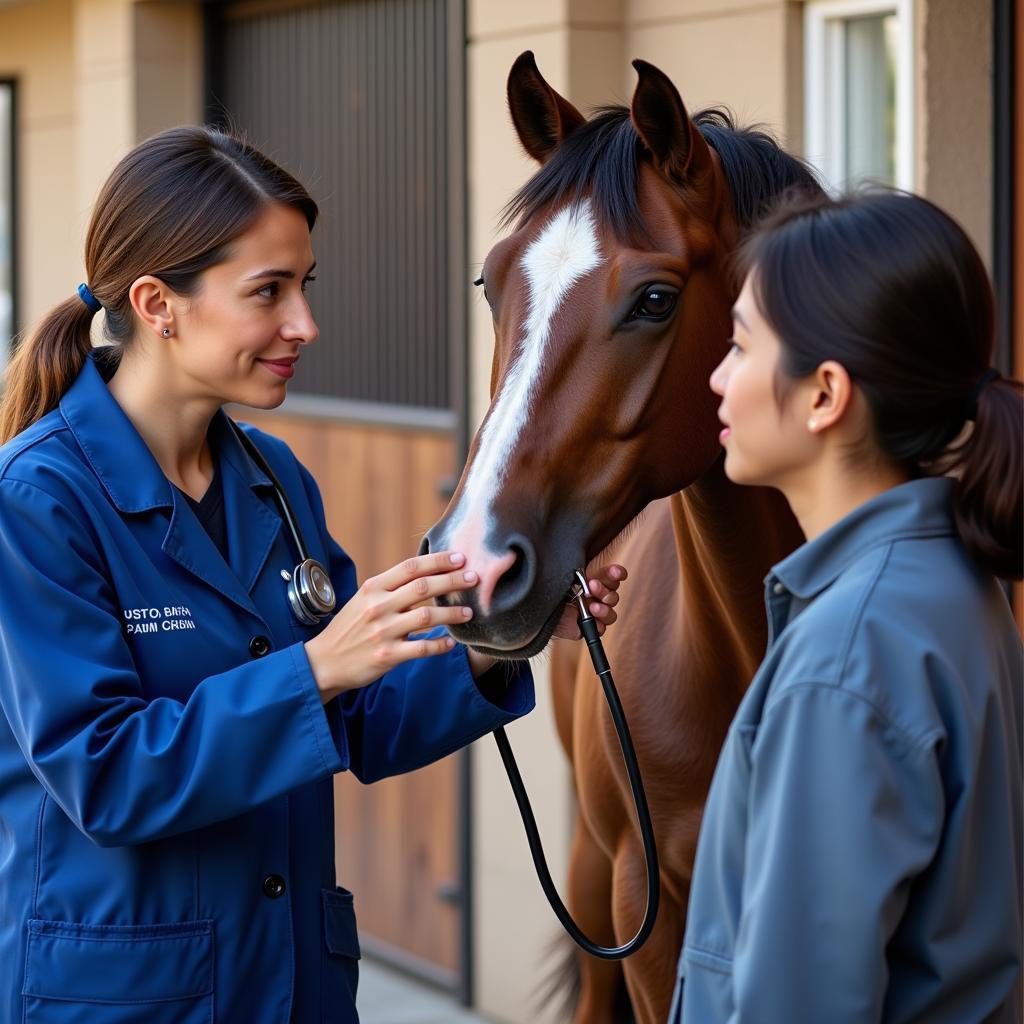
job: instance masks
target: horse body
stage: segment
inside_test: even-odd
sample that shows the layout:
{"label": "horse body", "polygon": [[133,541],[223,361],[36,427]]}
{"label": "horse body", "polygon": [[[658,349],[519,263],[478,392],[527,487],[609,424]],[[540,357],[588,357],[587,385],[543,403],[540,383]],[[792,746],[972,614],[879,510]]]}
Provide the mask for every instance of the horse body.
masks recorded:
{"label": "horse body", "polygon": [[[700,819],[717,757],[733,714],[765,648],[766,638],[762,580],[770,566],[798,543],[799,535],[779,495],[757,489],[739,489],[727,482],[719,463],[682,492],[653,503],[617,557],[630,568],[634,589],[620,608],[620,620],[605,641],[639,759],[655,830],[661,870],[662,906],[649,943],[622,965],[580,957],[581,993],[576,1020],[588,1024],[622,1024],[610,1014],[623,970],[638,1021],[664,1021],[675,980]],[[578,813],[570,866],[570,906],[574,914],[588,917],[592,938],[605,944],[621,943],[636,933],[644,912],[646,867],[615,731],[588,659],[582,659],[572,692],[557,691],[556,714],[572,718],[570,754],[578,793]]]}
{"label": "horse body", "polygon": [[[672,83],[654,67],[635,61],[640,77],[630,110],[609,107],[589,122],[542,79],[530,53],[522,55],[509,74],[509,104],[520,141],[543,166],[509,206],[518,224],[488,255],[482,276],[496,331],[491,407],[474,440],[460,484],[445,515],[428,533],[421,550],[460,549],[481,578],[477,590],[450,599],[475,606],[471,622],[451,629],[457,639],[500,657],[529,657],[546,646],[573,582],[573,569],[593,562],[646,506],[652,507],[619,554],[631,571],[630,593],[606,642],[643,774],[660,852],[663,900],[654,932],[644,947],[621,966],[579,955],[582,991],[575,1019],[580,1024],[613,1023],[623,969],[634,1010],[642,1024],[664,1021],[675,977],[700,816],[724,733],[765,647],[762,581],[767,569],[800,540],[795,522],[777,493],[733,487],[723,474],[716,400],[707,378],[725,353],[735,292],[727,263],[739,237],[768,197],[790,184],[814,184],[806,169],[759,132],[739,132],[716,112],[690,119]],[[580,795],[567,902],[589,937],[605,945],[624,943],[636,932],[644,911],[646,886],[642,851],[616,737],[588,662],[574,685],[556,687],[556,715]]]}

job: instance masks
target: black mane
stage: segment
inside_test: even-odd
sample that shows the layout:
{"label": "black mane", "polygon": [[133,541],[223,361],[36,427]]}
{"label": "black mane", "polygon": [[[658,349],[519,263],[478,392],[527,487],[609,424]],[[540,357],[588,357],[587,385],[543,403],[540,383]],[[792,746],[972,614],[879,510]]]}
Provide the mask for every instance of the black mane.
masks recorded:
{"label": "black mane", "polygon": [[[624,242],[645,236],[637,193],[640,159],[647,159],[627,107],[609,106],[596,109],[594,116],[571,133],[536,174],[513,196],[504,210],[503,223],[523,223],[548,204],[580,203],[588,195],[599,220]],[[709,145],[717,152],[731,193],[737,220],[743,232],[752,227],[779,195],[793,188],[820,192],[820,186],[806,163],[784,151],[772,137],[758,128],[737,128],[729,111],[715,107],[700,111],[692,119]]]}

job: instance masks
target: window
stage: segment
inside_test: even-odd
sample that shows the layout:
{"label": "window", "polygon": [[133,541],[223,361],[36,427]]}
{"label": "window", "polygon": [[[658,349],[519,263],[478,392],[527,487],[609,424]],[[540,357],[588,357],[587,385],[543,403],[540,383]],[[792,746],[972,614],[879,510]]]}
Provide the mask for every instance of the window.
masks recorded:
{"label": "window", "polygon": [[0,373],[6,365],[15,329],[14,234],[15,222],[14,93],[14,82],[0,80]]}
{"label": "window", "polygon": [[837,190],[870,180],[912,190],[914,186],[913,149],[913,0],[809,0],[805,6],[805,82],[806,156],[821,172],[828,185]]}

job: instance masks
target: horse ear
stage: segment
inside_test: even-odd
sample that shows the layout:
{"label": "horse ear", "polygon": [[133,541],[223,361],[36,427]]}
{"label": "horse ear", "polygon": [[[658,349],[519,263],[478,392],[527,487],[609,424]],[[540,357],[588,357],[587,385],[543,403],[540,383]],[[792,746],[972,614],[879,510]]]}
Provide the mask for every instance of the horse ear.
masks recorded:
{"label": "horse ear", "polygon": [[539,162],[544,163],[561,141],[586,120],[577,109],[549,86],[537,68],[532,51],[526,51],[517,58],[510,71],[507,86],[508,102],[513,122],[520,140],[527,153]]}
{"label": "horse ear", "polygon": [[632,122],[643,144],[652,154],[656,167],[676,182],[693,181],[712,168],[712,161],[708,145],[690,118],[676,87],[662,71],[639,58],[631,63],[638,73],[638,81],[632,101],[631,112]]}

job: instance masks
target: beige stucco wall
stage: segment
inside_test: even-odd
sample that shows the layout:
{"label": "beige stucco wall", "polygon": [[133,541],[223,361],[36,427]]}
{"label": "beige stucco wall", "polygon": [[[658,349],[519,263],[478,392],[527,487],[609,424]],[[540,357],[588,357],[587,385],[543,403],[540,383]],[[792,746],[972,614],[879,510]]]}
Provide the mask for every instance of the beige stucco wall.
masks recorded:
{"label": "beige stucco wall", "polygon": [[917,7],[917,149],[919,157],[917,189],[938,204],[952,213],[968,231],[987,263],[991,265],[993,181],[993,127],[992,6],[989,0],[919,0]]}
{"label": "beige stucco wall", "polygon": [[84,239],[92,204],[111,167],[135,142],[161,127],[201,117],[201,25],[198,5],[172,0],[37,0],[0,6],[0,76],[17,80],[19,228],[17,253],[21,328],[30,327],[46,310],[72,292],[82,278]]}
{"label": "beige stucco wall", "polygon": [[[628,60],[638,56],[660,67],[671,76],[691,114],[705,106],[725,104],[732,110],[741,125],[764,124],[788,147],[799,149],[802,121],[801,74],[786,73],[801,69],[801,5],[783,0],[762,0],[756,3],[733,0],[632,0],[626,5],[623,46]],[[634,74],[627,64],[622,94],[628,97],[632,92]]]}
{"label": "beige stucco wall", "polygon": [[142,0],[133,6],[134,70],[133,93],[134,139],[140,141],[158,132],[182,123],[197,123],[203,119],[203,33],[201,4],[174,0]]}
{"label": "beige stucco wall", "polygon": [[73,6],[72,0],[41,0],[0,8],[0,76],[17,80],[19,221],[20,225],[17,254],[21,326],[30,323],[78,282],[80,239],[84,218],[73,183],[73,169],[76,162],[76,112],[73,91],[74,73]]}

